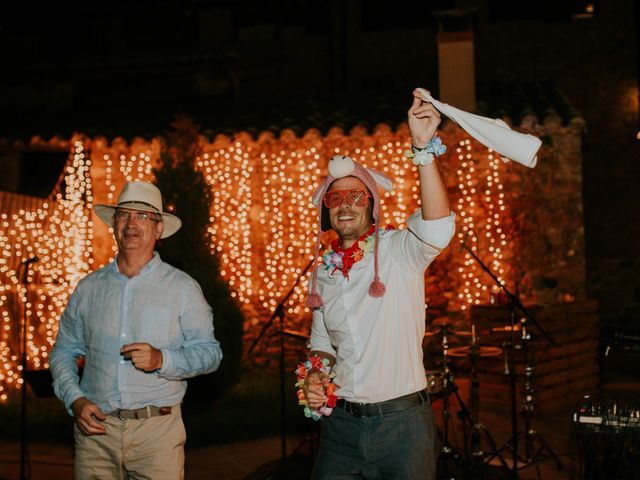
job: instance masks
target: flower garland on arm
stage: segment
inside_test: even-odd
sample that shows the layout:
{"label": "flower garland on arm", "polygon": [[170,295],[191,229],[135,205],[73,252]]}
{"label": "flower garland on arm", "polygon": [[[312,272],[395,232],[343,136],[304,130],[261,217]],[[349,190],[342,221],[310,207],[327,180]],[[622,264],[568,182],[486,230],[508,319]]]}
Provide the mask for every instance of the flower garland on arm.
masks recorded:
{"label": "flower garland on arm", "polygon": [[443,155],[446,151],[446,145],[443,144],[441,139],[436,133],[425,147],[419,148],[412,145],[411,150],[407,150],[404,155],[410,159],[414,165],[425,166],[433,162],[434,158]]}
{"label": "flower garland on arm", "polygon": [[297,381],[295,385],[297,389],[298,404],[304,407],[304,416],[318,421],[323,416],[329,416],[336,405],[338,398],[335,394],[336,385],[332,381],[324,387],[327,399],[324,405],[315,409],[311,408],[307,401],[303,388],[305,380],[310,373],[314,371],[318,371],[327,374],[330,380],[336,375],[331,370],[329,359],[314,355],[304,362],[299,363],[295,371],[297,377]]}

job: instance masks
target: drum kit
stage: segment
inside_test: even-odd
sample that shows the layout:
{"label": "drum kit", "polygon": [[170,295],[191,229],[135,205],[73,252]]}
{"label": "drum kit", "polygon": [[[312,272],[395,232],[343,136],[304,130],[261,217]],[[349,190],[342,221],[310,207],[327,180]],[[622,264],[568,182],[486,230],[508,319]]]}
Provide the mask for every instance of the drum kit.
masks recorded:
{"label": "drum kit", "polygon": [[[477,362],[482,359],[501,356],[504,352],[502,348],[479,344],[474,324],[470,330],[457,330],[448,318],[440,318],[431,323],[431,329],[426,331],[425,338],[436,338],[441,348],[440,368],[436,370],[427,370],[427,390],[432,401],[442,400],[442,416],[438,431],[440,443],[439,474],[446,478],[450,478],[451,463],[459,464],[465,471],[465,478],[473,478],[473,472],[481,472],[484,463],[490,459],[496,459],[497,463],[508,473],[509,467],[489,429],[479,421],[479,384],[477,372]],[[452,370],[453,363],[460,360],[468,360],[470,381],[470,408],[463,400]],[[452,418],[454,408],[457,409],[457,418],[461,421],[462,433],[462,444],[455,445],[451,438],[455,430]],[[450,346],[451,340],[458,343],[466,341],[471,343],[461,346]],[[496,327],[495,332],[506,332],[507,326]]]}
{"label": "drum kit", "polygon": [[[462,478],[486,478],[483,474],[489,464],[502,469],[508,478],[518,479],[518,470],[547,458],[554,458],[559,469],[563,468],[561,461],[545,441],[531,426],[534,398],[532,385],[534,367],[529,351],[531,347],[532,335],[528,328],[528,317],[516,322],[512,311],[511,324],[494,327],[489,330],[490,334],[503,335],[500,342],[501,347],[479,344],[474,323],[470,331],[457,329],[448,318],[439,318],[431,323],[431,328],[425,332],[425,338],[437,338],[441,351],[440,369],[427,371],[427,390],[432,401],[442,400],[442,416],[438,431],[440,443],[440,451],[438,472],[439,478],[455,478],[451,471],[462,472]],[[479,419],[479,387],[477,363],[487,358],[504,356],[504,373],[511,379],[512,417],[515,415],[516,407],[514,364],[514,354],[516,350],[521,353],[524,365],[522,414],[525,422],[525,429],[518,433],[516,421],[512,418],[512,437],[504,444],[498,447],[489,429]],[[462,399],[452,371],[453,361],[466,360],[469,367],[470,408]],[[452,419],[452,411],[455,407],[462,427],[462,443],[452,441],[451,436],[456,431]],[[525,453],[519,453],[517,446],[519,437],[523,440]],[[450,347],[452,341],[459,343],[466,341],[467,345]],[[505,458],[506,453],[509,457],[509,463]]]}

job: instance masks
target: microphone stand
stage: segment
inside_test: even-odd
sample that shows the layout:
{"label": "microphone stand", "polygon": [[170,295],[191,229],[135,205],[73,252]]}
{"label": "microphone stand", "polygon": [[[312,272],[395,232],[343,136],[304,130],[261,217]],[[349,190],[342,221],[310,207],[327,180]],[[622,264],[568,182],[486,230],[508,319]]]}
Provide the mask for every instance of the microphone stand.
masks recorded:
{"label": "microphone stand", "polygon": [[279,349],[279,372],[280,386],[281,440],[281,463],[285,462],[287,458],[286,447],[286,425],[285,410],[286,406],[285,393],[285,358],[284,335],[284,316],[285,318],[284,306],[293,293],[296,287],[315,261],[315,259],[309,263],[298,277],[289,291],[281,300],[276,307],[272,315],[258,336],[248,350],[250,354],[274,322],[277,317],[278,321]]}
{"label": "microphone stand", "polygon": [[[466,243],[466,237],[465,241],[461,243],[462,248],[466,250],[484,271],[492,278],[495,283],[505,294],[508,300],[509,313],[511,326],[511,339],[509,361],[508,360],[511,392],[511,410],[512,438],[510,439],[513,456],[513,462],[511,474],[511,479],[518,480],[518,461],[517,446],[518,432],[516,402],[516,377],[514,351],[515,347],[515,341],[516,309],[520,310],[526,318],[525,324],[529,323],[535,326],[538,330],[552,345],[556,344],[555,340],[547,333],[524,306],[521,302],[518,296],[509,291],[506,287],[491,270],[472,250]],[[526,419],[526,430],[524,433],[528,446],[530,429],[528,416]],[[545,447],[560,465],[559,460],[544,441],[543,442]],[[528,373],[532,370],[528,365],[524,365]],[[498,449],[499,453],[509,442]],[[529,462],[529,458],[526,458],[524,467]],[[531,378],[527,378],[528,383]]]}
{"label": "microphone stand", "polygon": [[22,278],[22,282],[25,288],[25,300],[22,304],[21,346],[21,357],[22,377],[23,381],[21,395],[21,417],[20,466],[20,480],[25,480],[28,478],[27,473],[27,445],[28,441],[27,428],[27,380],[26,376],[27,370],[27,335],[28,329],[27,308],[29,289],[29,282],[28,278],[29,270],[29,264],[37,262],[37,257],[21,263],[23,267]]}

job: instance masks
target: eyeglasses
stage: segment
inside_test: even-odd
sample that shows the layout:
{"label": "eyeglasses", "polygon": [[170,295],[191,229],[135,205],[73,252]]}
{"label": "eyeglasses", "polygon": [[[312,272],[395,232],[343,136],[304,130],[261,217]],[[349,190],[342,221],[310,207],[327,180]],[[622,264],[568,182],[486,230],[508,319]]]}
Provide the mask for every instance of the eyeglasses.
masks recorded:
{"label": "eyeglasses", "polygon": [[152,221],[156,222],[160,222],[161,218],[159,215],[152,212],[138,211],[134,211],[121,209],[117,209],[114,214],[114,218],[118,221],[125,221],[129,219],[133,213],[138,221],[146,223]]}
{"label": "eyeglasses", "polygon": [[329,209],[338,207],[344,203],[352,207],[363,207],[367,205],[368,199],[372,197],[369,193],[363,190],[333,190],[324,194],[323,201],[324,206]]}

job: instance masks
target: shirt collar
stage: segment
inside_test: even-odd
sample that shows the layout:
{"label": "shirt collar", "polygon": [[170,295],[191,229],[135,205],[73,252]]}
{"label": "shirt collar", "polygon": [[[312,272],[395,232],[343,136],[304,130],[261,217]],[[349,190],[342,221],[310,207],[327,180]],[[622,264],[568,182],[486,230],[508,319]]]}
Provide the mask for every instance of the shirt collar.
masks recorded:
{"label": "shirt collar", "polygon": [[[161,259],[159,253],[156,251],[154,251],[153,256],[143,267],[140,272],[137,276],[144,276],[150,273],[161,263]],[[110,266],[112,271],[115,273],[120,274],[118,266],[118,259],[119,253],[114,259]]]}

